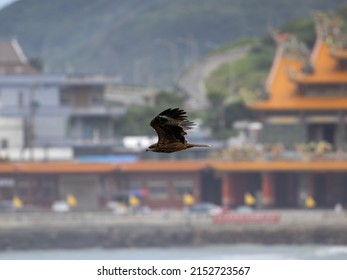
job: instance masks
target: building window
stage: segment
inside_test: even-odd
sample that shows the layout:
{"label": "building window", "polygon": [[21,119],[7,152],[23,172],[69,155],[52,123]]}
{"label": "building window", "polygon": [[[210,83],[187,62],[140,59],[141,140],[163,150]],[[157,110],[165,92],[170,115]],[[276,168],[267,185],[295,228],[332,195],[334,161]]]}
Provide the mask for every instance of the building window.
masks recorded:
{"label": "building window", "polygon": [[23,92],[18,92],[17,99],[17,104],[19,108],[23,108],[24,102]]}
{"label": "building window", "polygon": [[60,93],[60,104],[64,106],[64,105],[66,106],[70,104],[70,98],[68,92],[63,91],[61,92]]}
{"label": "building window", "polygon": [[41,189],[38,194],[41,198],[55,198],[56,196],[56,185],[54,180],[53,179],[45,178],[41,180]]}
{"label": "building window", "polygon": [[0,148],[3,149],[7,149],[8,147],[8,139],[1,139],[0,144]]}
{"label": "building window", "polygon": [[180,198],[181,199],[185,193],[193,193],[194,180],[188,179],[178,179],[173,182],[175,195],[176,198]]}
{"label": "building window", "polygon": [[129,180],[122,180],[120,184],[120,188],[119,188],[121,193],[124,194],[128,194],[132,191],[141,189],[142,188],[142,184],[140,179],[134,179],[130,178]]}
{"label": "building window", "polygon": [[29,180],[27,180],[21,179],[17,181],[16,192],[17,195],[22,199],[27,199],[29,195],[29,191],[30,185]]}
{"label": "building window", "polygon": [[309,124],[308,127],[308,138],[307,142],[314,142],[325,141],[333,145],[335,145],[336,125],[334,124]]}
{"label": "building window", "polygon": [[129,190],[136,190],[141,188],[142,187],[141,180],[137,179],[130,179],[129,184]]}
{"label": "building window", "polygon": [[15,186],[15,180],[12,178],[3,177],[1,178],[0,179],[0,188],[4,188],[11,187],[11,188]]}
{"label": "building window", "polygon": [[136,179],[130,178],[124,178],[120,181],[119,186],[119,194],[122,195],[129,195],[132,191],[141,189],[143,186],[142,187],[142,182],[140,179],[134,178]]}
{"label": "building window", "polygon": [[149,181],[148,179],[147,185],[149,192],[149,194],[150,198],[155,199],[166,199],[168,195],[168,181],[163,179],[150,179]]}
{"label": "building window", "polygon": [[95,105],[101,105],[102,103],[102,95],[98,92],[93,92],[92,95],[92,104]]}
{"label": "building window", "polygon": [[95,128],[94,124],[90,123],[85,123],[83,127],[83,138],[86,139],[90,140],[93,139]]}

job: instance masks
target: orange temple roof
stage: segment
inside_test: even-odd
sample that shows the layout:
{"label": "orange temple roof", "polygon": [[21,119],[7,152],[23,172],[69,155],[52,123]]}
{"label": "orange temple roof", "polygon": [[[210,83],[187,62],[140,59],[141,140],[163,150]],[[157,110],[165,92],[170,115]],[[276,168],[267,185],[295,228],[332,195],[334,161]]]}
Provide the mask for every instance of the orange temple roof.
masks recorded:
{"label": "orange temple roof", "polygon": [[115,169],[116,164],[96,163],[83,163],[72,161],[66,162],[6,162],[0,163],[0,173],[14,173],[18,172],[23,173],[76,173],[105,173],[110,172]]}
{"label": "orange temple roof", "polygon": [[321,84],[342,83],[347,84],[347,71],[338,71],[338,59],[331,55],[330,49],[327,43],[318,36],[316,43],[310,58],[311,63],[314,69],[314,74],[304,74],[301,69],[303,62],[293,57],[286,56],[280,46],[278,46],[276,54],[266,82],[266,87],[269,95],[267,100],[248,105],[250,108],[256,110],[332,110],[347,109],[347,97],[341,96],[320,97],[318,96],[303,96],[298,89],[298,84]]}
{"label": "orange temple roof", "polygon": [[343,60],[347,60],[347,50],[339,48],[340,49],[334,49],[331,51],[331,55],[336,58]]}
{"label": "orange temple roof", "polygon": [[293,74],[291,77],[295,82],[306,83],[319,83],[317,84],[326,83],[347,83],[347,71],[338,71],[338,60],[336,56],[335,57],[331,55],[331,51],[327,43],[318,38],[311,56],[311,62],[315,70],[313,74],[306,74],[301,71]]}
{"label": "orange temple roof", "polygon": [[150,171],[169,172],[173,172],[177,171],[182,172],[192,172],[201,170],[206,167],[206,161],[184,160],[169,161],[151,160],[147,161],[141,161],[130,163],[124,163],[119,166],[119,170],[122,172],[146,172]]}

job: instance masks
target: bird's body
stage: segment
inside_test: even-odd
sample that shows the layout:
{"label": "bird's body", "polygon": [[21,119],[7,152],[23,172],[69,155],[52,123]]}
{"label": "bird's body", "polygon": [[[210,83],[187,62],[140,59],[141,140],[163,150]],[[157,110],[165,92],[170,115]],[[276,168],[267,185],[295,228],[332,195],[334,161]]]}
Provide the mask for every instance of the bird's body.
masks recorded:
{"label": "bird's body", "polygon": [[158,142],[149,146],[147,150],[148,151],[168,153],[179,151],[187,149],[194,147],[209,147],[209,145],[201,144],[196,144],[188,143],[184,135],[187,135],[186,130],[191,129],[194,125],[194,123],[188,120],[187,117],[186,112],[181,109],[177,108],[171,109],[171,108],[164,111],[159,114],[151,121],[150,125],[154,128],[158,135]]}
{"label": "bird's body", "polygon": [[166,153],[170,153],[187,149],[194,147],[210,147],[209,145],[199,144],[195,144],[176,142],[171,142],[173,143],[161,144],[157,143],[150,146],[149,147],[148,149],[149,151]]}

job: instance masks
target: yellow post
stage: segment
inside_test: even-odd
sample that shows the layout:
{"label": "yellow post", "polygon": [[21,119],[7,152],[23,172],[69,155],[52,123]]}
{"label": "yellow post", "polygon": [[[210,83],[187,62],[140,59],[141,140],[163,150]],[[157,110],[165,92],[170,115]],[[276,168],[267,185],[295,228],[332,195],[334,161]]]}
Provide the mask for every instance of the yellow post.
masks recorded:
{"label": "yellow post", "polygon": [[194,196],[189,193],[185,193],[183,197],[183,202],[184,206],[188,207],[192,206],[195,202],[195,200]]}
{"label": "yellow post", "polygon": [[76,207],[78,204],[78,202],[74,195],[70,194],[68,194],[66,199],[69,206],[74,207]]}
{"label": "yellow post", "polygon": [[129,205],[132,207],[136,207],[140,205],[140,202],[138,198],[134,195],[130,195],[129,198]]}
{"label": "yellow post", "polygon": [[256,202],[256,199],[255,198],[251,193],[247,192],[246,194],[245,192],[244,199],[244,203],[248,206],[254,206]]}
{"label": "yellow post", "polygon": [[305,204],[307,208],[311,208],[310,209],[315,207],[316,205],[316,203],[313,197],[309,196],[308,196],[305,201]]}
{"label": "yellow post", "polygon": [[12,204],[15,209],[19,209],[23,208],[23,203],[21,199],[17,196],[14,196],[12,200]]}

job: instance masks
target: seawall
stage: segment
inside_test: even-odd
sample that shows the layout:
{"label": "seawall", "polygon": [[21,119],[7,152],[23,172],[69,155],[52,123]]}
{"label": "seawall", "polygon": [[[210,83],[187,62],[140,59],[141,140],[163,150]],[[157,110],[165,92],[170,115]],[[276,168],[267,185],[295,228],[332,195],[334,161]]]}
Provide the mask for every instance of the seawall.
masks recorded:
{"label": "seawall", "polygon": [[66,213],[62,214],[52,213],[0,213],[0,250],[50,249],[57,248],[79,248],[96,247],[113,248],[118,247],[175,246],[215,244],[255,243],[272,244],[347,244],[347,217],[345,213],[336,214],[331,211],[308,212],[304,211],[296,211],[292,212],[280,212],[280,220],[276,222],[239,223],[214,223],[213,217],[170,213],[154,213],[144,216],[116,216],[111,213]]}

